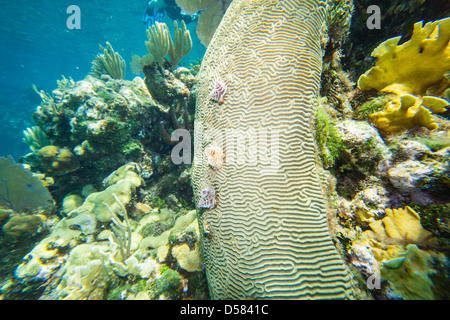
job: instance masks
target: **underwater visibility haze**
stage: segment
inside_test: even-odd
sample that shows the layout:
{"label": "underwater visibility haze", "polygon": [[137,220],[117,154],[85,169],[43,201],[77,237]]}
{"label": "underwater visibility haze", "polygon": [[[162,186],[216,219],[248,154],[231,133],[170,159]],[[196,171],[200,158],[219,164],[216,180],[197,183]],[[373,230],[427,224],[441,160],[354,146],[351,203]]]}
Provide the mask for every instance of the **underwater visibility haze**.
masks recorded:
{"label": "underwater visibility haze", "polygon": [[337,299],[360,300],[449,300],[450,194],[450,3],[439,0],[378,1],[356,0],[226,0],[1,1],[0,18],[0,300],[158,300]]}

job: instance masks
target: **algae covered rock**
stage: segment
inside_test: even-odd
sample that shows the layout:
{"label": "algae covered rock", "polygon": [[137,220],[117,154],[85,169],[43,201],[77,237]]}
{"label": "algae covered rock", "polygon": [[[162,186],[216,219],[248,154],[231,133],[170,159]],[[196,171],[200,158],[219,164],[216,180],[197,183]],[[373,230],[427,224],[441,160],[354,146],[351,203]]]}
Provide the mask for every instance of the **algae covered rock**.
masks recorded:
{"label": "algae covered rock", "polygon": [[152,64],[144,66],[143,71],[145,75],[145,83],[149,92],[154,99],[165,106],[169,106],[174,103],[179,104],[184,103],[184,99],[189,97],[190,91],[188,87],[169,70],[162,70],[160,66],[154,61]]}
{"label": "algae covered rock", "polygon": [[448,152],[445,148],[439,151],[433,152],[428,147],[417,141],[404,140],[399,142],[396,147],[393,164],[386,170],[386,176],[392,184],[402,196],[407,197],[420,204],[431,204],[435,198],[441,201],[447,201],[450,199],[447,191],[450,186],[448,178],[450,170],[450,163],[446,160],[448,157]]}
{"label": "algae covered rock", "polygon": [[[405,253],[394,259],[382,262],[381,277],[388,281],[393,290],[405,300],[424,300],[447,299],[448,293],[445,286],[449,284],[448,278],[446,275],[450,263],[444,254],[419,249],[416,245],[408,245]],[[440,277],[438,273],[441,273]]]}
{"label": "algae covered rock", "polygon": [[412,140],[401,140],[397,146],[398,148],[398,156],[408,160],[419,160],[426,156],[431,154],[431,150],[429,147],[422,143],[418,141]]}
{"label": "algae covered rock", "polygon": [[385,144],[383,140],[377,131],[365,121],[345,120],[336,125],[336,129],[342,136],[342,142],[344,145],[344,154],[346,155],[346,159],[353,168],[365,173],[366,174],[370,174],[377,170],[380,162],[387,160],[391,157],[391,153],[389,149]]}
{"label": "algae covered rock", "polygon": [[363,190],[356,194],[354,198],[351,202],[350,207],[358,222],[365,226],[374,221],[383,215],[389,203],[389,199],[387,195],[387,190],[381,186],[376,186],[376,185]]}

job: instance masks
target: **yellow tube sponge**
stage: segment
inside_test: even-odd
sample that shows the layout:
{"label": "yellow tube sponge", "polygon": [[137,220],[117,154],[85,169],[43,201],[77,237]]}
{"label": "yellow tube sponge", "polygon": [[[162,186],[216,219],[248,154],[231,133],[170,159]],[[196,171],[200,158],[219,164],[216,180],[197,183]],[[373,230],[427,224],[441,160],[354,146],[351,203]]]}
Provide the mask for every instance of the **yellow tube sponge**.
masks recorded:
{"label": "yellow tube sponge", "polygon": [[375,89],[379,91],[383,90],[393,92],[386,87],[396,84],[400,84],[403,88],[403,93],[408,93],[418,95],[424,95],[427,89],[443,80],[446,72],[450,71],[450,50],[449,46],[450,34],[450,17],[427,23],[423,26],[423,21],[415,23],[413,33],[410,40],[398,46],[401,36],[388,39],[373,50],[372,56],[378,58],[376,65],[360,77],[358,81],[358,87],[363,90]]}
{"label": "yellow tube sponge", "polygon": [[436,113],[444,112],[449,104],[447,100],[431,96],[427,96],[420,98],[410,94],[406,94],[399,97],[392,99],[384,110],[370,115],[368,116],[370,121],[384,134],[401,132],[406,129],[410,129],[416,126],[423,126],[433,131],[439,127],[435,122],[432,115],[432,111]]}

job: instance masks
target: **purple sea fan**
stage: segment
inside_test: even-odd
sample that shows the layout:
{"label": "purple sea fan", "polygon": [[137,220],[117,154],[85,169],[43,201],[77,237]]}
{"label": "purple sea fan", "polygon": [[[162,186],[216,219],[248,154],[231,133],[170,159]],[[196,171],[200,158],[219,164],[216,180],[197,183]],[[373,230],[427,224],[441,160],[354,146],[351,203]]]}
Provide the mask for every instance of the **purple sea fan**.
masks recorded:
{"label": "purple sea fan", "polygon": [[198,202],[198,207],[203,208],[210,209],[214,208],[215,204],[216,204],[215,193],[215,189],[212,187],[207,187],[201,191],[200,198]]}
{"label": "purple sea fan", "polygon": [[226,94],[227,88],[226,84],[224,82],[220,81],[216,81],[216,82],[213,89],[210,93],[210,98],[220,103],[222,103],[224,100],[224,95]]}

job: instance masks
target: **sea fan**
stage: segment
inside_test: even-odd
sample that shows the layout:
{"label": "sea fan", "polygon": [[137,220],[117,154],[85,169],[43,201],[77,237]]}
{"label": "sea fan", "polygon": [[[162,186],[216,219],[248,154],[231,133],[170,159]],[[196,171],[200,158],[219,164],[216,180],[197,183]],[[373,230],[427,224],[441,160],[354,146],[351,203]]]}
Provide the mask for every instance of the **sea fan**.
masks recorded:
{"label": "sea fan", "polygon": [[33,210],[39,207],[47,208],[53,206],[53,200],[50,193],[40,180],[33,176],[32,172],[28,171],[20,164],[15,163],[13,159],[9,158],[0,157],[0,206],[5,206],[16,211],[29,210]]}

